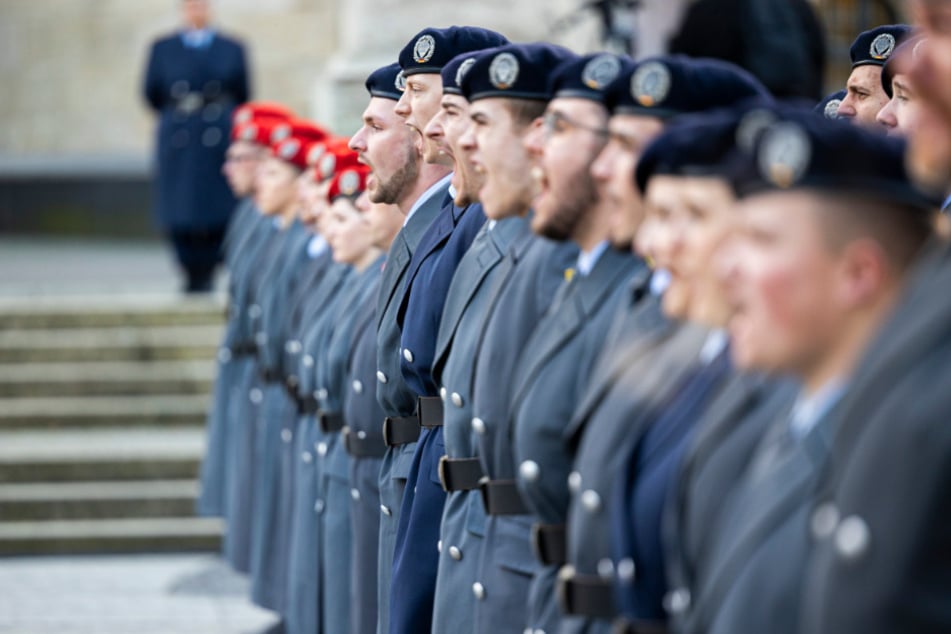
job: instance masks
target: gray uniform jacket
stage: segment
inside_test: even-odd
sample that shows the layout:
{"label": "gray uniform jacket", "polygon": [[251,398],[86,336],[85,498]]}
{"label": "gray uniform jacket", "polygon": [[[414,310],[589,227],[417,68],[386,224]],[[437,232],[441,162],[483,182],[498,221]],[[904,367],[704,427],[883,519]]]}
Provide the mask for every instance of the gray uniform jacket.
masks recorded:
{"label": "gray uniform jacket", "polygon": [[[526,218],[512,217],[498,221],[492,229],[485,225],[456,269],[447,297],[438,335],[433,375],[436,382],[442,386],[446,393],[443,421],[444,442],[447,458],[476,460],[472,437],[472,388],[477,350],[484,330],[486,314],[503,257],[514,239],[530,231]],[[434,602],[433,632],[463,631],[472,624],[475,599],[470,589],[476,577],[485,519],[481,498],[477,489],[452,491],[448,494],[441,522],[440,535],[441,546]]]}
{"label": "gray uniform jacket", "polygon": [[[432,194],[413,214],[395,238],[388,254],[382,276],[377,308],[377,371],[376,394],[384,416],[412,416],[415,412],[417,395],[410,390],[403,378],[400,365],[401,333],[397,323],[397,314],[405,292],[405,274],[413,253],[429,226],[442,209],[448,189],[448,183]],[[389,593],[392,568],[403,490],[411,465],[416,443],[409,443],[387,451],[380,472],[381,517],[379,551],[378,590],[379,632],[389,631]]]}
{"label": "gray uniform jacket", "polygon": [[951,249],[945,246],[929,252],[911,278],[904,299],[861,361],[838,411],[842,425],[835,443],[831,470],[812,518],[815,546],[804,585],[805,595],[801,632],[813,634],[881,634],[899,632],[930,634],[951,631],[951,530],[947,524],[951,499],[951,392],[948,388],[951,359]]}

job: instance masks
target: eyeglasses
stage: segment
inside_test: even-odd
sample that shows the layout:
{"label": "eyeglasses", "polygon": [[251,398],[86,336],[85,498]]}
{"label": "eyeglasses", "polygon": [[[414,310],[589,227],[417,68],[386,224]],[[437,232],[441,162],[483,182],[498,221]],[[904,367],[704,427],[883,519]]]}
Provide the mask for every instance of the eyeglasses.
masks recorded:
{"label": "eyeglasses", "polygon": [[556,132],[560,133],[566,131],[570,128],[575,128],[589,132],[599,137],[606,138],[609,134],[609,130],[604,127],[600,127],[590,126],[576,121],[558,112],[548,112],[543,117],[543,128],[546,138],[550,137]]}

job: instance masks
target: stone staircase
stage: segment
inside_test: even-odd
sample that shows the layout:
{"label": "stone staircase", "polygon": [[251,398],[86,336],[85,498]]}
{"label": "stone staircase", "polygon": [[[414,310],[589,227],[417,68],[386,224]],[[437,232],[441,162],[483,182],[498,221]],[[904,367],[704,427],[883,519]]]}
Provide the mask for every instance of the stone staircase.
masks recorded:
{"label": "stone staircase", "polygon": [[0,298],[0,556],[66,553],[143,552],[211,550],[218,548],[223,528],[220,520],[194,517],[193,509],[198,493],[197,473],[204,450],[204,420],[215,369],[214,354],[222,332],[223,308],[221,300],[149,296],[125,298],[113,295],[97,298]]}

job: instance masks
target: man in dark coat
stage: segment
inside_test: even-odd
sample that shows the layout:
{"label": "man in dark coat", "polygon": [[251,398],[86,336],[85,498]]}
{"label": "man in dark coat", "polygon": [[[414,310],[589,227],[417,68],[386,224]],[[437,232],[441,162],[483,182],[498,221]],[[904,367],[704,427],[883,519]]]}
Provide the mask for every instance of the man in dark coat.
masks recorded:
{"label": "man in dark coat", "polygon": [[251,96],[243,44],[217,32],[209,26],[210,11],[207,0],[182,0],[184,29],[155,42],[150,51],[143,91],[150,106],[158,115],[155,199],[154,209],[158,225],[172,241],[178,261],[187,276],[188,292],[210,291],[214,271],[220,259],[219,252],[225,229],[236,201],[221,171],[228,143],[232,110]]}

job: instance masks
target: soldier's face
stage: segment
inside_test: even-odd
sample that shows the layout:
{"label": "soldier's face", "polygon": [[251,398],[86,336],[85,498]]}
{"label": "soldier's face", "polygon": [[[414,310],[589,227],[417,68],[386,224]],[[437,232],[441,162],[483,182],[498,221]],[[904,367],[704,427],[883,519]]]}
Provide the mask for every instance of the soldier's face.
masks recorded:
{"label": "soldier's face", "polygon": [[542,126],[540,118],[527,127],[517,123],[509,109],[506,99],[498,98],[479,99],[470,105],[471,128],[463,137],[463,143],[473,148],[472,158],[476,171],[485,178],[478,197],[488,217],[494,219],[525,215],[530,207],[534,194],[533,182],[529,175],[530,160],[522,139],[533,129]]}
{"label": "soldier's face", "polygon": [[369,231],[373,245],[383,250],[388,250],[394,238],[401,228],[404,220],[404,216],[396,205],[370,202],[368,196],[368,209],[365,213],[370,227]]}
{"label": "soldier's face", "polygon": [[291,164],[272,156],[265,159],[257,173],[255,192],[255,201],[261,213],[267,216],[272,216],[276,215],[285,216],[292,214],[296,209],[297,201],[297,181],[300,171]]}
{"label": "soldier's face", "polygon": [[733,237],[726,243],[717,259],[733,312],[729,322],[733,358],[739,367],[775,373],[790,373],[804,377],[841,334],[836,328],[841,293],[835,291],[835,281],[841,271],[838,259],[830,247],[819,219],[821,214],[828,212],[821,197],[811,193],[798,191],[760,194],[743,200],[738,204],[739,226]]}
{"label": "soldier's face", "polygon": [[453,160],[453,173],[451,183],[457,192],[456,205],[465,206],[478,200],[478,192],[483,182],[483,176],[477,173],[471,159],[472,148],[463,144],[462,140],[471,126],[468,101],[462,96],[447,93],[442,97],[441,109],[427,127],[426,134],[440,145],[440,151]]}
{"label": "soldier's face", "polygon": [[676,317],[683,317],[689,312],[691,292],[687,277],[680,268],[683,266],[684,238],[689,220],[689,209],[683,203],[678,189],[679,183],[674,179],[662,176],[654,176],[649,180],[645,195],[645,218],[642,225],[643,231],[638,233],[638,249],[644,257],[649,258],[656,268],[669,272],[670,282],[662,297],[662,306],[665,314]]}
{"label": "soldier's face", "polygon": [[396,112],[416,134],[421,148],[424,161],[448,166],[452,165],[452,159],[439,152],[439,145],[423,133],[429,124],[439,111],[442,97],[442,82],[440,74],[417,74],[406,77],[406,87],[396,107]]}
{"label": "soldier's face", "polygon": [[587,99],[564,98],[551,101],[546,111],[543,128],[532,131],[525,139],[525,146],[535,162],[532,172],[537,188],[537,194],[533,202],[535,213],[531,227],[536,233],[555,240],[578,239],[590,232],[590,223],[597,220],[594,211],[600,200],[589,167],[605,145],[607,113],[603,106]]}
{"label": "soldier's face", "polygon": [[317,182],[315,174],[315,168],[309,168],[302,176],[299,181],[300,185],[299,190],[301,201],[300,219],[310,230],[321,233],[323,227],[324,213],[328,205],[327,197],[330,181]]}
{"label": "soldier's face", "polygon": [[359,160],[371,168],[371,173],[367,181],[367,190],[371,201],[403,206],[414,187],[419,171],[421,156],[416,140],[417,134],[409,128],[395,112],[396,102],[389,99],[373,97],[363,114],[363,125],[351,139],[348,146],[359,154]]}
{"label": "soldier's face", "polygon": [[208,0],[183,0],[182,5],[182,13],[184,22],[188,25],[194,28],[202,28],[206,27],[210,20],[210,8]]}
{"label": "soldier's face", "polygon": [[252,142],[238,140],[232,143],[226,152],[225,161],[222,170],[235,197],[243,197],[251,195],[254,189],[255,178],[261,156],[261,148]]}
{"label": "soldier's face", "polygon": [[365,215],[358,210],[355,204],[345,197],[338,197],[331,205],[327,213],[329,217],[326,236],[333,252],[334,261],[342,264],[355,265],[359,263],[368,250],[372,248],[372,239],[369,223]]}
{"label": "soldier's face", "polygon": [[838,114],[839,118],[846,118],[856,124],[873,129],[882,130],[882,125],[875,118],[888,101],[888,97],[881,85],[881,67],[874,65],[864,65],[853,69],[847,83],[847,94],[839,107]]}
{"label": "soldier's face", "polygon": [[672,318],[685,319],[719,329],[726,326],[729,310],[721,280],[710,265],[716,251],[735,227],[737,216],[734,196],[728,184],[721,179],[702,177],[686,177],[659,175],[651,179],[648,194],[652,205],[669,209],[669,216],[678,218],[678,231],[671,235],[666,256],[667,269],[670,274],[670,284],[664,298],[664,311]]}
{"label": "soldier's face", "polygon": [[951,80],[951,7],[950,3],[930,0],[912,0],[911,5],[916,23],[927,38],[927,42],[921,48],[915,64],[908,72],[921,100],[920,113],[917,128],[909,137],[908,165],[915,178],[925,186],[947,190],[951,185]]}
{"label": "soldier's face", "polygon": [[905,74],[895,74],[892,83],[893,96],[882,109],[877,116],[878,121],[887,129],[889,136],[907,137],[913,134],[921,117],[921,102],[911,84],[909,76]]}
{"label": "soldier's face", "polygon": [[633,248],[634,238],[644,218],[643,201],[634,179],[634,172],[638,161],[647,144],[663,130],[663,122],[658,118],[629,115],[614,115],[608,120],[609,136],[607,143],[591,167],[591,173],[598,188],[599,194],[609,207],[609,228],[612,243],[619,248]]}

